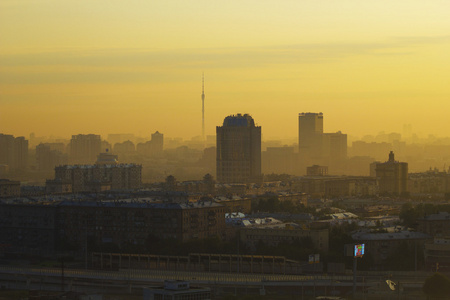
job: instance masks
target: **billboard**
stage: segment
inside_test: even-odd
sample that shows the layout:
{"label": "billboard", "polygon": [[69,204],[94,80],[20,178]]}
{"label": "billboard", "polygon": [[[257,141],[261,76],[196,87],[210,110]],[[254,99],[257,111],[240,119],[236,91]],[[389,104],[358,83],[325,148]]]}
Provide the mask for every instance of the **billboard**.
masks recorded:
{"label": "billboard", "polygon": [[308,260],[309,264],[319,263],[320,261],[320,254],[312,254],[308,256],[310,257],[309,258]]}
{"label": "billboard", "polygon": [[365,244],[356,244],[358,245],[354,245],[354,257],[362,257],[365,253]]}

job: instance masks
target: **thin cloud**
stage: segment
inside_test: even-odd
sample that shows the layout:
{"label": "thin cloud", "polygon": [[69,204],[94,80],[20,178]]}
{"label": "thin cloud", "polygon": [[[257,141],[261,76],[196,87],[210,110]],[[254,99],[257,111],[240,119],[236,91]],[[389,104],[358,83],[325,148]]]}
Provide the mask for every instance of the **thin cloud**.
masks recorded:
{"label": "thin cloud", "polygon": [[66,83],[70,82],[97,83],[139,82],[157,79],[161,75],[173,70],[206,69],[236,69],[263,68],[269,66],[284,65],[323,64],[358,56],[386,56],[413,55],[416,46],[450,42],[450,36],[419,37],[395,37],[384,42],[360,43],[336,43],[296,44],[276,46],[240,48],[212,48],[164,50],[146,49],[61,49],[57,51],[15,54],[0,54],[0,84],[43,83]]}

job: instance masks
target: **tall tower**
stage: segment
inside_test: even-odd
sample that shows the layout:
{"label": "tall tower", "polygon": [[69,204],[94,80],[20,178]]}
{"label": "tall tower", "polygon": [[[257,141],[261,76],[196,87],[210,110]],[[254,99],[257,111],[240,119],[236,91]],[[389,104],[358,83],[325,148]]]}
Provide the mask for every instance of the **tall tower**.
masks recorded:
{"label": "tall tower", "polygon": [[313,113],[310,112],[306,113],[299,113],[299,153],[304,157],[308,159],[314,157],[318,157],[322,156],[322,149],[323,127],[323,113]]}
{"label": "tall tower", "polygon": [[216,126],[217,150],[216,160],[217,166],[217,181],[224,183],[241,183],[258,182],[262,179],[261,170],[261,126],[255,126],[254,118],[247,114],[238,114],[229,116],[224,119],[223,126]]}
{"label": "tall tower", "polygon": [[204,112],[204,102],[205,98],[204,89],[204,75],[202,72],[202,96],[201,94],[202,102],[202,139],[203,143],[206,143],[205,136],[205,129]]}

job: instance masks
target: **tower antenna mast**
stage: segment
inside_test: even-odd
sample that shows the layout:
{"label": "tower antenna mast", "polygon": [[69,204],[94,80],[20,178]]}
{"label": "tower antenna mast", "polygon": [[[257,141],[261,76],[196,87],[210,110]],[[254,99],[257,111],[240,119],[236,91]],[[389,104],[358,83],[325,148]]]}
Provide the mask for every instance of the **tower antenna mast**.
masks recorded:
{"label": "tower antenna mast", "polygon": [[204,73],[202,73],[202,96],[201,94],[202,102],[202,140],[204,144],[206,144],[205,135],[205,128],[204,111],[204,102],[205,98],[204,89]]}

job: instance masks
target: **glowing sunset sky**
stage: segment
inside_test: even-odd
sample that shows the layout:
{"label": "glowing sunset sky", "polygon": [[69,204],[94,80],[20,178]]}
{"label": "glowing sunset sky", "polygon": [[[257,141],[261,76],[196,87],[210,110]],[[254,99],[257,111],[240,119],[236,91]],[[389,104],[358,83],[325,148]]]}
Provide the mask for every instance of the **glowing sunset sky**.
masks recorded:
{"label": "glowing sunset sky", "polygon": [[236,112],[250,113],[262,128],[264,137],[296,137],[298,112],[323,112],[325,132],[341,131],[354,135],[387,131],[401,132],[402,124],[410,123],[415,131],[448,137],[450,130],[450,5],[449,1],[384,0],[370,1],[330,0],[234,1],[60,0],[1,0],[0,5],[0,132],[25,136],[34,131],[39,136],[51,134],[65,136],[80,133],[108,134],[129,132],[144,136],[158,130],[168,136],[181,136],[188,138],[201,134],[201,73],[205,72],[206,116],[206,134],[215,134],[215,126],[221,125],[225,116]]}

